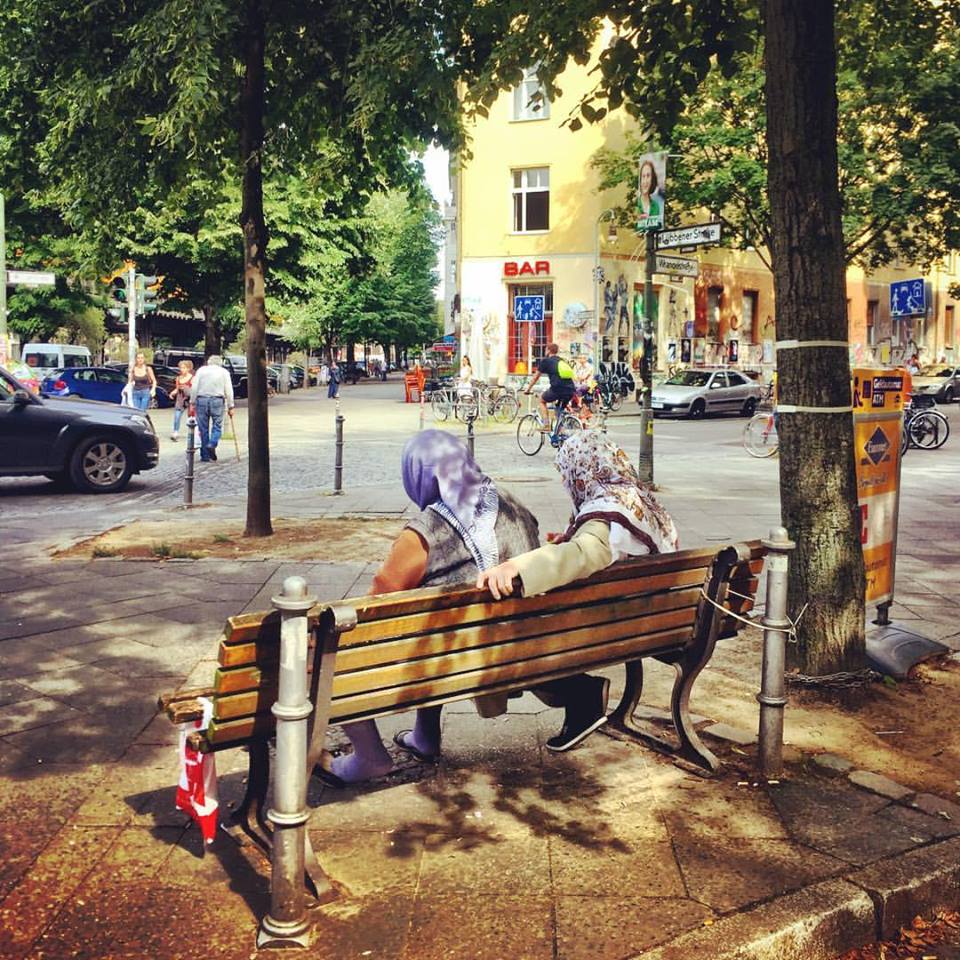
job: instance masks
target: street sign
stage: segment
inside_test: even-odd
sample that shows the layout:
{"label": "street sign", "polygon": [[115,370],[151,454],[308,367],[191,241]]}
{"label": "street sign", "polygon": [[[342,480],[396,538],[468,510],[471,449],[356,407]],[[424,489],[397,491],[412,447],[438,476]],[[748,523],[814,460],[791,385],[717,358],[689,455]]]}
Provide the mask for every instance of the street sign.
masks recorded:
{"label": "street sign", "polygon": [[891,317],[900,317],[922,315],[926,313],[925,286],[923,279],[913,279],[890,283],[890,311]]}
{"label": "street sign", "polygon": [[654,272],[660,274],[668,274],[689,277],[697,277],[699,273],[699,262],[696,260],[668,255],[656,254]]}
{"label": "street sign", "polygon": [[718,221],[661,231],[657,235],[657,249],[716,244],[721,240],[721,225]]}
{"label": "street sign", "polygon": [[541,295],[529,295],[527,296],[515,296],[514,301],[514,322],[542,322],[544,318],[545,297]]}
{"label": "street sign", "polygon": [[7,285],[47,286],[51,286],[55,285],[55,274],[51,272],[36,271],[6,270]]}

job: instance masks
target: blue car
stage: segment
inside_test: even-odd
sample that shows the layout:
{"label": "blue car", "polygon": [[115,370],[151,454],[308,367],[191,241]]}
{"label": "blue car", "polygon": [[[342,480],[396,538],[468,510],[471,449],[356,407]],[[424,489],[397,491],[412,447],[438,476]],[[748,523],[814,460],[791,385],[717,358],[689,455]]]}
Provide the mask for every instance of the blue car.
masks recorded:
{"label": "blue car", "polygon": [[[41,393],[53,397],[71,397],[120,404],[122,391],[128,379],[124,371],[108,367],[73,367],[56,371],[44,380],[41,386]],[[166,392],[158,387],[156,394],[156,405],[160,407],[170,406],[171,402]]]}

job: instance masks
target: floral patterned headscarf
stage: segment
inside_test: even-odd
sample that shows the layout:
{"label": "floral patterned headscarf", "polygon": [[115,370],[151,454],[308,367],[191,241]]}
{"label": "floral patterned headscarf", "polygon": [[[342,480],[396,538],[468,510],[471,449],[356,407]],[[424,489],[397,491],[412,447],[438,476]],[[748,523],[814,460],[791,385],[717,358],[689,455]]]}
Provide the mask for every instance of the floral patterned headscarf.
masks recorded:
{"label": "floral patterned headscarf", "polygon": [[600,519],[610,523],[610,546],[614,561],[622,557],[677,551],[678,535],[672,519],[665,509],[658,503],[649,487],[641,483],[634,467],[623,450],[595,431],[585,431],[568,438],[557,453],[556,465],[566,488],[574,503],[575,513],[563,539],[568,541],[580,526],[589,520]]}

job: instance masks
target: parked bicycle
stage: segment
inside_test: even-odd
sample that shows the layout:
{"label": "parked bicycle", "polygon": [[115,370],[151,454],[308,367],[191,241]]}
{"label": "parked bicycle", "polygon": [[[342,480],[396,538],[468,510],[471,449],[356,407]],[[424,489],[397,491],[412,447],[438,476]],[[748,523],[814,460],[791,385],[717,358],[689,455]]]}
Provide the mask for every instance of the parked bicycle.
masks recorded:
{"label": "parked bicycle", "polygon": [[518,423],[517,434],[517,442],[520,449],[525,455],[535,456],[543,446],[545,439],[549,439],[552,448],[559,449],[568,437],[583,430],[583,424],[576,416],[566,411],[564,402],[559,402],[555,405],[552,428],[546,424],[539,409],[522,417]]}
{"label": "parked bicycle", "polygon": [[905,454],[910,447],[916,447],[922,449],[937,449],[943,445],[949,437],[950,427],[948,419],[931,405],[920,406],[915,399],[905,408],[901,444],[901,457]]}
{"label": "parked bicycle", "polygon": [[751,417],[745,426],[743,432],[743,446],[750,455],[759,458],[771,457],[777,454],[779,445],[775,412],[760,412]]}

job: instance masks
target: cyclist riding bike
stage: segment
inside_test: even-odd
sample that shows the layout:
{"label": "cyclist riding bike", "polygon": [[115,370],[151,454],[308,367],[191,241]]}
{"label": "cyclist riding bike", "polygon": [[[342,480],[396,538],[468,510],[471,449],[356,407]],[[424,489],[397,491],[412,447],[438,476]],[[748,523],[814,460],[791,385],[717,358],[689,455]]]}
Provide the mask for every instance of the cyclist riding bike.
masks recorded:
{"label": "cyclist riding bike", "polygon": [[528,395],[541,376],[546,374],[549,379],[550,387],[538,398],[542,420],[548,430],[551,421],[548,404],[561,404],[560,409],[565,409],[575,395],[574,371],[567,361],[559,357],[559,345],[551,342],[547,347],[547,356],[540,360],[537,371],[525,390]]}

